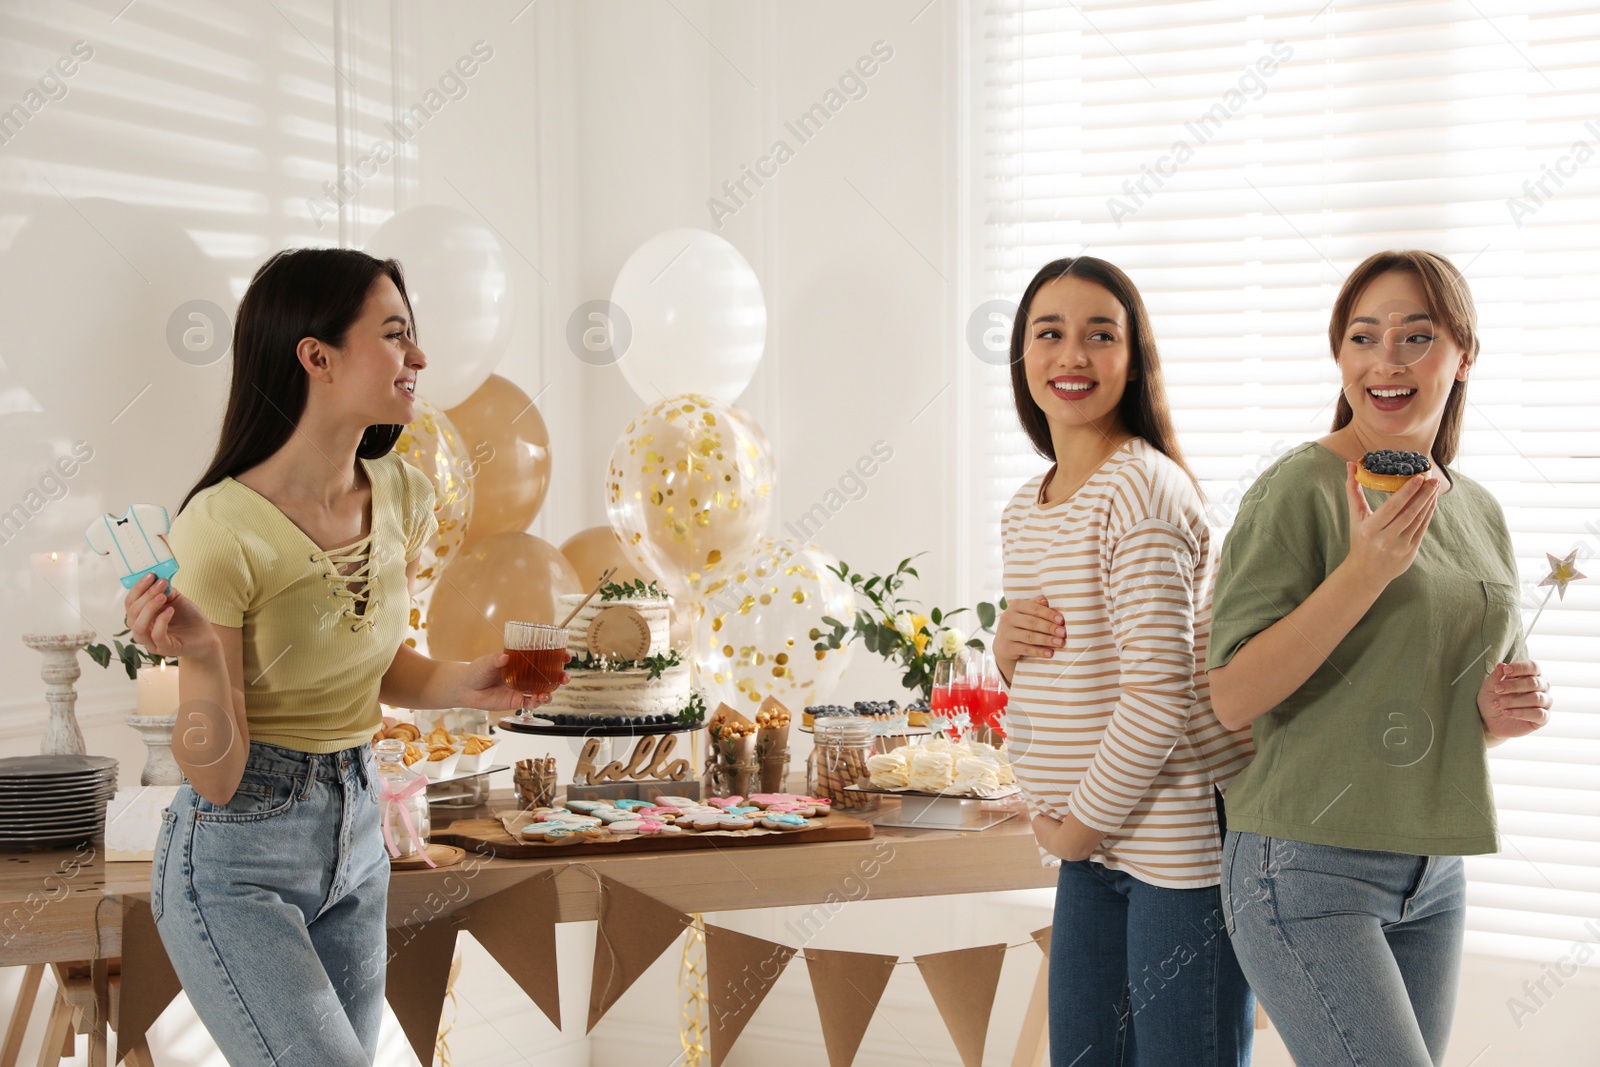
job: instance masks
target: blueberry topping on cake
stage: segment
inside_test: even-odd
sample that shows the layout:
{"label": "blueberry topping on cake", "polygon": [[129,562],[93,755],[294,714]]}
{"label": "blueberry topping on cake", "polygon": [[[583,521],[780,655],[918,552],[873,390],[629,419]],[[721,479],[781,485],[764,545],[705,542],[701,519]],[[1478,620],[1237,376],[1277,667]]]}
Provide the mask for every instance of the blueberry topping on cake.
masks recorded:
{"label": "blueberry topping on cake", "polygon": [[841,716],[850,716],[857,713],[850,708],[839,705],[820,705],[804,708],[805,713],[815,718]]}
{"label": "blueberry topping on cake", "polygon": [[1367,471],[1376,474],[1395,476],[1410,476],[1423,473],[1431,469],[1431,461],[1422,454],[1398,450],[1381,450],[1367,453],[1363,456],[1362,465]]}

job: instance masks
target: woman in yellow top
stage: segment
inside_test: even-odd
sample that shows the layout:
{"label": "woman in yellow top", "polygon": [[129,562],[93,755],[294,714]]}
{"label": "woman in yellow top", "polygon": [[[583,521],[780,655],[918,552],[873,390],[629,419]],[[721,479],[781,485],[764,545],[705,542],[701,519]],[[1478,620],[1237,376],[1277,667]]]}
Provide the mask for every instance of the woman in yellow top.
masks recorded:
{"label": "woman in yellow top", "polygon": [[129,592],[126,605],[133,638],[152,652],[182,658],[181,703],[173,751],[187,778],[165,815],[152,869],[152,911],[183,988],[230,1064],[343,1066],[373,1063],[384,1001],[388,859],[381,839],[370,737],[382,723],[379,702],[414,708],[519,709],[549,700],[504,688],[501,653],[466,663],[431,660],[403,642],[418,554],[436,531],[430,483],[391,451],[403,425],[412,420],[417,375],[425,366],[399,264],[347,249],[297,249],[276,254],[258,270],[240,304],[234,329],[232,383],[217,453],[180,510],[169,539],[180,568],[171,587],[149,575]]}

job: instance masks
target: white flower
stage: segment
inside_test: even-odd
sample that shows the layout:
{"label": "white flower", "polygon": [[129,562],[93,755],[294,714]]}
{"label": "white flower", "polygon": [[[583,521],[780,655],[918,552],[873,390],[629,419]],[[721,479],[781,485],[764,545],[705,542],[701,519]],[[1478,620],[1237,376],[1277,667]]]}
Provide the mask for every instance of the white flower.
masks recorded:
{"label": "white flower", "polygon": [[942,629],[935,634],[932,645],[937,655],[943,658],[953,658],[965,647],[967,639],[960,629],[952,627]]}
{"label": "white flower", "polygon": [[895,629],[909,641],[915,636],[916,626],[910,612],[901,612],[894,616],[893,624]]}

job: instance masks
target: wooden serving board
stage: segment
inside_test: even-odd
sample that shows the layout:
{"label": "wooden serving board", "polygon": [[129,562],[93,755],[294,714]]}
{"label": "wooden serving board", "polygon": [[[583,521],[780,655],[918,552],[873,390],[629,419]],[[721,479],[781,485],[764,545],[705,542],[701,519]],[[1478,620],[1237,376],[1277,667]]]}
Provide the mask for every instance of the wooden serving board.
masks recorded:
{"label": "wooden serving board", "polygon": [[459,820],[430,835],[430,841],[459,846],[473,852],[514,859],[588,855],[618,855],[639,852],[652,852],[832,841],[872,839],[875,828],[869,823],[841,814],[831,814],[813,820],[817,825],[805,830],[754,834],[743,832],[704,834],[692,831],[675,834],[657,834],[619,837],[615,839],[567,844],[525,842],[512,837],[496,817]]}

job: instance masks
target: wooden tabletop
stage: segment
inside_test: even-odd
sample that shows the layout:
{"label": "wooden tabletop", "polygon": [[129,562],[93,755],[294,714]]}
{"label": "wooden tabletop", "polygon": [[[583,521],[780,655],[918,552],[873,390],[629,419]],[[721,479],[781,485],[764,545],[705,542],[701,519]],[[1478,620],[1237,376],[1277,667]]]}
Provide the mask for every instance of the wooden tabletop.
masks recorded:
{"label": "wooden tabletop", "polygon": [[[1026,816],[1018,804],[1019,815],[987,830],[977,832],[879,827],[874,839],[642,854],[525,860],[489,859],[476,855],[449,869],[392,872],[389,899],[389,925],[436,919],[541,872],[556,869],[562,923],[597,918],[596,873],[614,878],[688,913],[1049,887],[1055,885],[1056,871],[1041,867]],[[0,966],[113,957],[121,952],[121,898],[149,899],[149,863],[108,863],[86,849],[28,853],[0,853]],[[433,819],[441,829],[456,818],[480,817],[513,805],[508,793],[492,795],[488,805],[451,814],[436,806]],[[899,803],[888,799],[884,811]]]}

